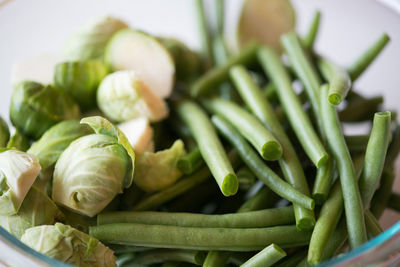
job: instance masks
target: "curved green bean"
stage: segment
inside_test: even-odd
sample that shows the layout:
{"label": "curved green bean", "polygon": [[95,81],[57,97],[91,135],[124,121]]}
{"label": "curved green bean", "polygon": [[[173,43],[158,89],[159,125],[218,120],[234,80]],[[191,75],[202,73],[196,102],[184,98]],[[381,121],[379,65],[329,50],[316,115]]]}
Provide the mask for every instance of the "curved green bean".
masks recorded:
{"label": "curved green bean", "polygon": [[211,69],[193,83],[190,89],[190,93],[192,97],[198,97],[205,94],[217,89],[220,84],[227,80],[228,80],[229,70],[233,65],[239,64],[248,65],[256,61],[256,54],[259,47],[259,44],[255,42],[250,42],[241,50],[239,54],[230,58],[224,65]]}
{"label": "curved green bean", "polygon": [[349,243],[351,248],[354,248],[362,244],[366,241],[366,233],[363,208],[355,172],[354,166],[352,161],[342,133],[335,108],[328,103],[328,86],[324,85],[321,89],[321,113],[324,130],[327,137],[328,143],[338,166],[340,176],[340,180],[343,194],[344,203],[347,225],[349,236]]}
{"label": "curved green bean", "polygon": [[318,9],[314,14],[314,18],[313,16],[312,22],[305,37],[303,38],[302,42],[305,48],[309,50],[312,50],[316,39],[317,34],[319,29],[321,13]]}
{"label": "curved green bean", "polygon": [[328,98],[329,102],[333,105],[339,105],[342,101],[347,95],[351,87],[351,81],[350,77],[347,72],[335,64],[324,58],[320,57],[318,60],[318,66],[321,71],[322,75],[324,76],[325,80],[329,82],[329,89]]}
{"label": "curved green bean", "polygon": [[202,156],[218,184],[222,193],[226,196],[235,195],[238,189],[238,181],[234,171],[222,145],[206,113],[196,104],[190,101],[185,101],[178,104],[176,109],[179,116],[189,128],[200,150]]}
{"label": "curved green bean", "polygon": [[301,193],[285,182],[268,167],[267,167],[263,161],[254,151],[246,141],[242,137],[237,130],[221,117],[214,115],[211,120],[218,130],[234,147],[243,161],[258,178],[277,194],[286,199],[298,205],[311,210],[314,208],[315,204],[314,200],[307,196]]}
{"label": "curved green bean", "polygon": [[271,244],[245,262],[245,263],[240,266],[243,267],[266,267],[271,266],[275,263],[281,259],[286,256],[286,252],[283,250],[278,246],[274,244]]}
{"label": "curved green bean", "polygon": [[310,121],[293,89],[288,75],[277,53],[272,49],[264,46],[259,50],[258,55],[259,60],[263,68],[277,88],[277,93],[284,111],[303,148],[308,156],[317,167],[320,167],[325,164],[329,157],[315,131]]}
{"label": "curved green bean", "polygon": [[204,163],[204,161],[201,155],[200,150],[197,146],[195,148],[186,155],[185,155],[179,159],[177,163],[177,167],[182,173],[186,174],[190,174],[192,173],[201,167]]}
{"label": "curved green bean", "polygon": [[374,115],[373,125],[367,147],[363,172],[359,182],[359,186],[362,202],[365,210],[368,207],[375,191],[379,184],[385,161],[387,151],[391,136],[390,126],[391,124],[391,116],[390,112],[379,112]]}
{"label": "curved green bean", "polygon": [[[285,178],[293,187],[309,197],[309,191],[307,182],[302,167],[295,150],[279,121],[272,107],[266,99],[262,96],[262,92],[254,82],[249,74],[243,66],[235,66],[230,71],[231,77],[239,93],[246,104],[252,112],[276,137],[282,146],[283,154],[282,158],[279,159],[279,163]],[[310,210],[294,205],[294,207],[296,218],[296,225],[301,229],[312,229],[315,223],[314,213]]]}
{"label": "curved green bean", "polygon": [[280,226],[264,228],[248,228],[244,229],[230,228],[203,228],[155,225],[149,225],[129,223],[111,224],[89,227],[89,234],[93,237],[103,242],[113,244],[121,244],[165,248],[175,248],[199,250],[247,251],[260,250],[273,243],[283,247],[292,247],[304,245],[308,243],[310,238],[310,232],[306,231],[300,231],[294,226]]}
{"label": "curved green bean", "polygon": [[131,212],[127,212],[123,211],[100,214],[97,217],[97,221],[98,225],[117,223],[133,223],[159,225],[171,225],[185,227],[223,228],[257,228],[281,225],[287,225],[295,222],[294,217],[293,206],[278,208],[247,212],[216,215],[199,214],[195,213],[173,212],[157,212],[153,211]]}
{"label": "curved green bean", "polygon": [[353,82],[354,81],[368,68],[368,67],[379,54],[390,40],[390,37],[385,33],[383,33],[375,42],[356,59],[348,68],[348,72]]}
{"label": "curved green bean", "polygon": [[267,160],[278,160],[282,155],[282,149],[281,145],[274,135],[269,131],[253,116],[236,104],[219,98],[213,98],[202,102],[206,107],[208,109],[214,113],[222,117],[235,127],[241,134],[244,138],[248,140],[263,158]]}

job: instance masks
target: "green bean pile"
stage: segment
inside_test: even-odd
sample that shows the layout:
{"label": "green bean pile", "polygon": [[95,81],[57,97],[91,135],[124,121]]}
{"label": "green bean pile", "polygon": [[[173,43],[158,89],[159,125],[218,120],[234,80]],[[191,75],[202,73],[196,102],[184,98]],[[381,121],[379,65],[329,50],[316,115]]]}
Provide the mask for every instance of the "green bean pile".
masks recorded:
{"label": "green bean pile", "polygon": [[[386,207],[400,212],[400,195],[392,191],[395,175],[394,163],[400,150],[400,125],[396,120],[396,113],[382,110],[383,96],[367,97],[357,90],[356,81],[382,51],[390,38],[384,33],[347,67],[340,66],[314,50],[322,14],[317,11],[305,36],[301,38],[296,32],[290,31],[280,35],[281,50],[258,41],[250,41],[235,54],[228,50],[224,38],[224,0],[215,0],[215,30],[210,30],[202,0],[193,0],[201,48],[200,53],[195,53],[174,39],[151,37],[131,29],[121,22],[115,21],[116,35],[124,41],[127,36],[145,40],[151,46],[157,43],[169,62],[174,61],[176,73],[172,94],[159,99],[149,91],[134,72],[120,71],[120,65],[114,54],[106,54],[104,59],[116,64],[107,66],[97,59],[84,64],[65,63],[57,68],[55,86],[85,87],[82,81],[64,79],[64,68],[97,72],[99,78],[85,81],[89,92],[74,88],[73,97],[87,96],[86,101],[74,103],[78,111],[68,111],[70,96],[49,124],[36,129],[32,123],[21,121],[23,100],[13,103],[11,119],[17,130],[11,138],[6,122],[1,119],[0,158],[4,160],[6,153],[25,153],[37,156],[36,180],[23,201],[0,207],[0,225],[31,247],[57,259],[74,264],[83,258],[84,266],[201,266],[209,267],[232,266],[314,266],[335,257],[344,251],[353,250],[383,232],[379,220]],[[137,112],[145,114],[149,141],[140,149],[132,144],[123,130],[128,115],[137,119]],[[58,89],[33,82],[24,82],[16,86],[14,94],[40,91],[46,94],[59,97]],[[65,247],[73,247],[70,258],[62,258],[58,244],[50,248],[35,247],[35,237],[46,238],[48,232]],[[138,93],[138,107],[128,111],[119,107],[119,101],[131,101],[134,97],[125,95],[113,87],[128,84]],[[0,159],[0,202],[10,204],[8,178]],[[358,135],[347,135],[343,127],[367,122],[370,130]],[[48,215],[39,214],[36,222],[30,206],[49,205]],[[79,108],[86,112],[97,104],[103,113],[99,116],[79,116]],[[12,228],[13,223],[22,220],[28,225],[23,229]],[[119,43],[106,44],[104,40],[102,49],[110,50]],[[102,160],[98,165],[85,164],[98,158]],[[101,265],[97,257],[107,255]],[[109,67],[115,70],[106,76]],[[122,122],[118,128],[112,122]],[[69,161],[78,157],[80,162]]]}

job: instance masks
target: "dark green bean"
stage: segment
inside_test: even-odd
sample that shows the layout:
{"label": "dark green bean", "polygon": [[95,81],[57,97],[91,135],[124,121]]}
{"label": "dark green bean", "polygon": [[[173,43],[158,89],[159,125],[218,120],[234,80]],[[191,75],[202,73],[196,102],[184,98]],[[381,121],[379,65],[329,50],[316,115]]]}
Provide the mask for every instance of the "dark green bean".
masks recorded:
{"label": "dark green bean", "polygon": [[307,196],[301,193],[285,182],[268,167],[267,167],[263,161],[254,151],[250,146],[241,136],[238,131],[225,120],[222,118],[214,115],[212,118],[213,123],[221,134],[233,145],[245,164],[249,167],[252,172],[274,192],[282,197],[307,209],[313,209],[315,205],[314,200]]}
{"label": "dark green bean", "polygon": [[271,244],[245,262],[245,263],[240,266],[243,267],[266,267],[271,266],[275,263],[281,259],[286,256],[286,252],[283,250],[278,246],[274,244]]}
{"label": "dark green bean", "polygon": [[210,251],[207,255],[205,260],[203,264],[203,267],[216,267],[225,266],[231,255],[231,252],[217,251]]}
{"label": "dark green bean", "polygon": [[176,109],[179,116],[189,128],[200,150],[202,156],[207,165],[210,169],[223,194],[226,196],[235,195],[238,189],[238,180],[221,143],[206,113],[196,104],[190,101],[185,101],[178,104],[177,109]]}
{"label": "dark green bean", "polygon": [[321,13],[318,9],[314,14],[314,16],[311,24],[305,37],[303,38],[302,42],[305,48],[311,51],[313,48],[316,38],[319,29]]}
{"label": "dark green bean", "polygon": [[349,236],[350,247],[353,248],[357,247],[365,242],[367,238],[366,233],[363,208],[355,172],[354,166],[352,161],[341,130],[340,125],[335,108],[331,106],[328,100],[328,86],[324,85],[321,89],[321,113],[325,134],[326,134],[328,143],[338,166],[340,179],[343,195],[346,218]]}
{"label": "dark green bean", "polygon": [[277,88],[277,92],[284,111],[303,148],[309,157],[318,168],[325,164],[329,157],[317,135],[313,128],[310,120],[303,109],[301,104],[293,89],[288,75],[281,62],[278,54],[270,48],[264,47],[259,50],[258,54],[259,60],[265,71]]}
{"label": "dark green bean", "polygon": [[348,136],[344,136],[345,140],[350,152],[365,152],[368,142],[369,138],[369,135],[352,135]]}
{"label": "dark green bean", "polygon": [[197,20],[199,36],[201,41],[202,53],[203,57],[208,63],[211,67],[214,63],[211,38],[210,32],[209,32],[206,18],[203,4],[203,0],[194,0],[196,16]]}
{"label": "dark green bean", "polygon": [[318,169],[317,169],[315,181],[313,186],[312,195],[313,199],[315,200],[317,205],[322,205],[326,200],[328,196],[332,186],[332,182],[334,177],[335,164],[333,160],[329,159],[327,163],[322,167]]}
{"label": "dark green bean", "polygon": [[204,161],[201,155],[200,150],[198,147],[196,147],[186,155],[180,158],[177,163],[177,167],[182,173],[186,174],[190,174],[192,173],[201,167],[204,163]]}
{"label": "dark green bean", "polygon": [[242,205],[238,211],[236,212],[247,212],[252,211],[259,210],[272,207],[278,199],[278,196],[267,187],[264,186],[260,191],[250,198],[244,203]]}
{"label": "dark green bean", "polygon": [[201,77],[192,84],[190,91],[192,97],[197,97],[208,93],[214,90],[215,91],[220,84],[227,80],[228,80],[229,70],[233,65],[239,64],[248,65],[256,61],[256,54],[259,47],[259,44],[255,42],[251,42],[242,49],[240,53],[232,57],[222,66],[211,69],[207,72]]}
{"label": "dark green bean", "polygon": [[382,215],[385,209],[387,208],[389,204],[390,196],[395,178],[395,174],[393,169],[387,169],[385,168],[382,173],[381,182],[381,184],[379,188],[376,192],[371,202],[371,205],[370,209],[374,216],[379,219]]}
{"label": "dark green bean", "polygon": [[390,196],[388,204],[388,207],[394,210],[399,211],[400,211],[400,195],[396,193],[392,193]]}
{"label": "dark green bean", "polygon": [[334,232],[328,242],[325,248],[322,256],[322,260],[326,260],[332,258],[339,250],[344,244],[347,239],[347,231],[346,220],[344,216],[342,216]]}
{"label": "dark green bean", "polygon": [[129,265],[138,265],[140,266],[161,263],[168,261],[177,262],[186,262],[191,263],[197,265],[203,265],[205,258],[205,252],[201,251],[188,250],[184,249],[154,249],[139,254],[131,260],[126,263]]}
{"label": "dark green bean", "polygon": [[356,100],[352,102],[348,103],[348,104],[344,109],[339,112],[339,118],[341,122],[350,122],[370,120],[372,119],[375,113],[379,111],[379,106],[383,103],[383,99],[382,95],[377,97],[374,97],[366,99]]}
{"label": "dark green bean", "polygon": [[329,102],[333,105],[339,105],[342,101],[347,95],[351,87],[351,80],[347,72],[335,64],[324,58],[320,57],[318,60],[318,65],[325,79],[325,80],[329,82],[329,91],[328,98]]}
{"label": "dark green bean", "polygon": [[214,98],[209,100],[205,100],[202,102],[206,107],[208,109],[214,113],[222,117],[235,127],[241,134],[244,138],[248,140],[263,158],[267,160],[278,160],[282,155],[282,149],[281,145],[274,135],[269,131],[252,115],[236,104],[219,98]]}
{"label": "dark green bean", "polygon": [[353,82],[354,81],[368,68],[368,67],[379,54],[390,40],[389,36],[385,33],[384,33],[366,50],[353,62],[351,66],[348,67],[348,72]]}
{"label": "dark green bean", "polygon": [[[230,70],[231,77],[239,93],[246,104],[252,112],[276,137],[282,146],[283,152],[283,157],[279,159],[279,163],[285,178],[293,187],[302,193],[309,196],[309,191],[308,186],[301,164],[291,143],[288,137],[280,123],[272,107],[262,95],[261,91],[243,66],[235,66]],[[315,223],[315,218],[313,212],[295,205],[294,207],[296,218],[296,225],[301,229],[312,229]]]}
{"label": "dark green bean", "polygon": [[156,225],[150,225],[127,223],[121,224],[110,224],[90,227],[89,233],[92,237],[96,238],[105,243],[115,244],[137,245],[141,246],[165,248],[175,248],[201,250],[247,251],[260,250],[273,243],[283,247],[292,247],[304,245],[308,243],[310,238],[310,232],[306,231],[300,231],[294,226],[280,226],[265,228],[248,228],[244,229],[228,228],[202,228]]}
{"label": "dark green bean", "polygon": [[366,151],[363,173],[362,174],[359,183],[360,192],[364,209],[367,209],[373,196],[375,191],[379,184],[385,161],[387,151],[391,136],[390,126],[391,124],[391,116],[390,112],[380,112],[375,114],[372,128]]}

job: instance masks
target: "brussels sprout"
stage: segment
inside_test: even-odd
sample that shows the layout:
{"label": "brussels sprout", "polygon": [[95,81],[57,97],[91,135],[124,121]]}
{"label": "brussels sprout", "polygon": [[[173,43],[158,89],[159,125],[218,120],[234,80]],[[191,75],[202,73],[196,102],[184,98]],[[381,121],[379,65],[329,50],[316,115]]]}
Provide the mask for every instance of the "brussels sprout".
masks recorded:
{"label": "brussels sprout", "polygon": [[26,135],[37,139],[50,127],[60,121],[68,119],[77,119],[80,115],[79,107],[72,98],[62,91],[50,86],[44,86],[38,83],[29,81],[25,81],[18,84],[14,90],[12,95],[10,109],[10,118],[15,127],[19,129]]}
{"label": "brussels sprout", "polygon": [[17,213],[25,197],[35,180],[41,169],[38,159],[34,156],[17,150],[8,150],[0,153],[0,215],[12,215]]}
{"label": "brussels sprout", "polygon": [[70,264],[78,266],[109,267],[116,266],[116,259],[112,250],[105,246],[98,240],[84,233],[77,230],[70,226],[61,223],[57,223],[54,225],[49,225],[37,226],[26,230],[20,240],[32,248],[48,256]]}
{"label": "brussels sprout", "polygon": [[122,132],[105,119],[101,117],[89,117],[81,120],[81,123],[85,123],[92,127],[96,133],[79,138],[71,143],[67,149],[62,153],[55,166],[53,177],[52,197],[55,202],[63,206],[80,214],[92,217],[104,209],[114,198],[118,193],[122,193],[122,189],[131,185],[133,177],[134,157],[134,152],[128,141]]}
{"label": "brussels sprout", "polygon": [[10,135],[9,128],[7,124],[1,116],[0,117],[0,148],[2,147],[6,147],[8,141],[10,137]]}
{"label": "brussels sprout", "polygon": [[180,41],[173,38],[165,38],[161,37],[159,39],[164,46],[168,49],[174,60],[176,72],[176,76],[178,80],[187,80],[191,78],[200,71],[201,63],[199,58],[197,54],[189,49],[184,43]]}
{"label": "brussels sprout", "polygon": [[99,107],[105,114],[107,116],[113,120],[122,122],[144,116],[152,122],[158,121],[164,118],[168,115],[168,109],[166,103],[160,98],[153,94],[149,87],[143,82],[137,74],[131,71],[119,71],[108,75],[101,83],[97,92],[97,103]]}
{"label": "brussels sprout", "polygon": [[162,43],[155,38],[141,31],[129,29],[123,29],[114,35],[108,44],[105,53],[105,60],[114,71],[123,70],[130,70],[139,73],[143,81],[151,90],[154,94],[161,98],[165,98],[171,95],[174,84],[175,65],[172,57],[170,53]]}
{"label": "brussels sprout", "polygon": [[83,25],[67,42],[64,51],[64,55],[67,60],[78,60],[101,59],[103,56],[105,48],[107,43],[114,33],[129,26],[126,23],[116,18],[111,17],[107,16],[108,17],[100,17],[92,20]]}
{"label": "brussels sprout", "polygon": [[27,152],[28,153],[36,156],[39,160],[42,170],[45,170],[54,164],[58,159],[63,151],[69,146],[71,142],[80,137],[93,133],[92,129],[86,125],[82,125],[78,120],[67,120],[58,123],[46,131],[39,140],[32,144],[32,145]]}
{"label": "brussels sprout", "polygon": [[135,184],[139,186],[142,189],[148,192],[158,191],[169,186],[182,176],[182,174],[177,167],[178,159],[185,154],[184,145],[180,139],[174,142],[171,148],[154,153],[150,152],[145,152],[142,154],[137,156],[136,169],[134,177]]}
{"label": "brussels sprout", "polygon": [[146,118],[141,117],[133,120],[127,121],[118,125],[119,129],[125,134],[133,148],[136,153],[142,153],[146,151],[150,152],[154,152],[153,130]]}
{"label": "brussels sprout", "polygon": [[24,151],[25,151],[29,148],[30,144],[30,141],[28,137],[27,137],[17,129],[16,130],[15,132],[7,144],[7,148],[13,149],[11,148],[13,148],[17,150]]}
{"label": "brussels sprout", "polygon": [[58,221],[62,221],[64,219],[64,215],[62,213],[51,199],[46,195],[38,189],[32,186],[25,198],[17,214],[13,215],[7,216],[0,215],[0,226],[18,238],[21,238],[26,229],[36,226],[49,224],[53,224]]}
{"label": "brussels sprout", "polygon": [[90,60],[88,61],[76,61],[59,63],[55,68],[54,79],[54,85],[58,88],[68,92],[79,104],[82,109],[87,110],[95,106],[96,102],[96,91],[102,79],[107,75],[108,71],[106,64],[99,60]]}

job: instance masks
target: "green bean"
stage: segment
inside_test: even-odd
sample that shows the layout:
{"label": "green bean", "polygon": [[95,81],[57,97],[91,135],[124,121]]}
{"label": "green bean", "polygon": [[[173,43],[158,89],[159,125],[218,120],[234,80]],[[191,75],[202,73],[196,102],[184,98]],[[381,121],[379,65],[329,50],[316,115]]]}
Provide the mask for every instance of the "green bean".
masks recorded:
{"label": "green bean", "polygon": [[242,190],[249,190],[255,183],[256,182],[256,178],[252,172],[246,167],[242,167],[236,172],[237,174],[239,185],[239,189]]}
{"label": "green bean", "polygon": [[186,101],[181,103],[177,107],[177,112],[179,116],[189,128],[200,150],[202,156],[207,165],[210,169],[221,190],[222,193],[226,196],[234,195],[238,189],[238,181],[230,162],[218,137],[207,115],[195,102]]}
{"label": "green bean", "polygon": [[379,54],[390,40],[389,36],[385,33],[384,33],[366,50],[348,67],[348,72],[353,82],[354,81],[368,68],[368,67],[372,62]]}
{"label": "green bean", "polygon": [[340,180],[342,188],[344,203],[347,225],[349,236],[349,242],[352,249],[362,244],[366,241],[366,233],[363,208],[355,172],[354,166],[352,161],[342,133],[335,108],[329,104],[327,94],[328,96],[328,86],[324,85],[321,89],[321,114],[324,128],[328,143],[335,159],[337,163],[340,175]]}
{"label": "green bean", "polygon": [[[168,201],[183,193],[210,178],[211,176],[210,170],[205,166],[187,177],[182,178],[177,182],[169,187],[163,190],[153,194],[143,199],[132,208],[133,211],[142,211],[155,208]],[[236,152],[235,154],[232,150],[228,155],[228,156],[233,166],[237,166],[239,162]]]}
{"label": "green bean", "polygon": [[186,174],[190,174],[192,173],[201,167],[204,163],[204,161],[201,155],[200,150],[197,146],[195,148],[186,155],[185,155],[179,159],[177,163],[177,167],[182,173]]}
{"label": "green bean", "polygon": [[209,100],[205,100],[202,102],[206,107],[208,109],[214,113],[222,117],[235,127],[241,134],[244,138],[248,140],[263,158],[267,160],[278,160],[282,155],[282,149],[281,145],[271,132],[266,129],[255,117],[236,104],[222,99],[214,98]]}
{"label": "green bean", "polygon": [[339,105],[342,101],[347,95],[351,87],[351,80],[347,72],[335,64],[324,58],[318,58],[318,65],[325,79],[325,80],[329,82],[329,91],[328,98],[329,102],[333,105]]}
{"label": "green bean", "polygon": [[136,254],[132,252],[127,253],[121,254],[117,256],[116,264],[120,267],[123,266],[129,262],[136,257]]}
{"label": "green bean", "polygon": [[[223,66],[228,61],[229,57],[230,56],[224,40],[222,36],[216,36],[213,42],[213,47],[214,55],[216,66]],[[224,84],[220,85],[223,86],[224,86]],[[220,0],[216,1],[219,2]]]}
{"label": "green bean", "polygon": [[325,248],[322,256],[322,260],[326,260],[332,258],[344,244],[347,239],[347,231],[346,220],[343,216],[339,221],[338,225],[335,230],[328,242]]}
{"label": "green bean", "polygon": [[130,246],[124,245],[112,244],[107,246],[115,252],[113,253],[120,254],[124,254],[141,252],[145,251],[152,250],[152,248],[136,246]]}
{"label": "green bean", "polygon": [[369,138],[369,135],[352,135],[348,136],[344,136],[345,140],[350,152],[365,152],[368,142]]}
{"label": "green bean", "polygon": [[391,116],[390,112],[380,112],[375,114],[372,128],[366,151],[363,173],[362,174],[359,183],[359,187],[364,208],[365,209],[368,207],[375,191],[379,184],[385,161],[387,151],[391,136],[390,126],[391,122]]}
{"label": "green bean", "polygon": [[300,102],[293,89],[288,75],[283,66],[277,53],[270,48],[264,47],[259,50],[258,54],[259,60],[265,71],[277,88],[277,93],[284,111],[303,148],[308,156],[317,167],[320,167],[325,164],[329,157],[317,135],[313,128],[310,120],[304,111]]}
{"label": "green bean", "polygon": [[276,267],[291,267],[295,266],[301,262],[304,258],[306,259],[307,254],[307,250],[303,249],[300,249],[300,250],[296,252],[292,255],[288,255],[282,262],[278,262],[276,265]]}
{"label": "green bean", "polygon": [[214,63],[212,47],[211,38],[208,28],[207,22],[204,9],[203,0],[194,0],[195,8],[195,9],[197,20],[199,35],[201,42],[201,43],[203,58],[212,66]]}
{"label": "green bean", "polygon": [[241,267],[266,267],[271,266],[275,263],[281,259],[286,256],[286,252],[283,250],[278,246],[274,244],[271,244],[255,255],[244,263]]}
{"label": "green bean", "polygon": [[374,115],[374,113],[378,112],[379,106],[383,103],[383,99],[382,95],[377,97],[373,97],[368,99],[354,101],[348,104],[343,110],[339,112],[339,118],[341,122],[348,122],[361,121],[370,120]]}
{"label": "green bean", "polygon": [[255,42],[251,42],[242,49],[240,53],[232,57],[222,66],[213,68],[208,71],[201,77],[197,80],[192,85],[190,89],[190,93],[192,97],[197,97],[206,94],[215,89],[222,83],[227,80],[228,80],[229,70],[233,65],[240,64],[248,65],[256,61],[256,54],[259,47],[259,44]]}
{"label": "green bean", "polygon": [[277,102],[278,100],[276,89],[275,85],[272,83],[268,83],[262,90],[264,95],[267,99],[268,101],[273,102]]}
{"label": "green bean", "polygon": [[278,197],[278,196],[267,187],[264,186],[260,191],[250,198],[244,203],[242,205],[238,211],[236,212],[246,212],[259,210],[267,208],[272,207],[275,202],[277,201]]}
{"label": "green bean", "polygon": [[[309,191],[308,186],[301,164],[291,143],[274,112],[272,107],[262,95],[262,92],[254,82],[243,66],[235,66],[230,70],[231,77],[242,98],[252,112],[276,137],[282,146],[283,155],[279,162],[285,178],[293,187],[302,193],[309,196]],[[296,218],[296,225],[301,229],[312,229],[315,223],[315,218],[313,212],[295,205],[294,207]]]}
{"label": "green bean", "polygon": [[247,165],[254,174],[274,192],[284,198],[298,205],[311,210],[314,208],[315,204],[311,198],[301,193],[285,182],[268,167],[264,164],[263,160],[259,157],[245,140],[241,136],[235,128],[222,118],[215,115],[211,118],[213,123],[221,134],[233,145],[245,164]]}
{"label": "green bean", "polygon": [[400,195],[396,193],[392,193],[390,196],[388,204],[388,207],[394,210],[399,211],[400,211]]}
{"label": "green bean", "polygon": [[205,258],[205,253],[202,251],[197,251],[181,249],[153,249],[155,250],[150,250],[142,253],[138,255],[131,260],[127,262],[127,264],[138,265],[140,266],[161,263],[168,261],[177,262],[186,262],[191,263],[197,265],[203,265]]}
{"label": "green bean", "polygon": [[270,244],[275,243],[282,247],[293,247],[307,244],[310,238],[310,232],[297,230],[296,226],[280,226],[265,228],[248,228],[244,229],[228,228],[203,228],[155,225],[149,225],[129,223],[124,223],[120,224],[110,224],[90,227],[89,234],[93,237],[106,243],[115,244],[137,245],[150,247],[169,248],[175,248],[199,250],[249,251],[260,250]]}
{"label": "green bean", "polygon": [[216,0],[215,2],[215,6],[217,26],[217,35],[222,36],[224,35],[224,9],[225,5],[224,4],[224,0]]}
{"label": "green bean", "polygon": [[366,228],[370,239],[382,233],[383,231],[379,223],[376,218],[370,211],[371,210],[366,210],[365,212],[365,216]]}
{"label": "green bean", "polygon": [[7,144],[7,148],[13,148],[17,149],[21,151],[26,151],[29,149],[30,145],[30,140],[22,133],[17,129],[16,129],[15,133],[11,137],[8,142]]}
{"label": "green bean", "polygon": [[210,215],[193,213],[161,212],[144,211],[140,212],[135,212],[123,211],[100,214],[97,217],[97,221],[98,225],[117,223],[133,223],[159,225],[169,225],[185,227],[223,228],[257,228],[290,224],[294,222],[294,218],[293,207],[289,206],[289,207],[278,208],[240,213],[235,213],[219,215]]}
{"label": "green bean", "polygon": [[[330,193],[328,198],[322,207],[320,212],[319,217],[314,228],[309,247],[307,259],[308,263],[312,264],[316,264],[320,263],[323,255],[324,249],[331,238],[334,231],[339,221],[342,214],[343,208],[343,194],[341,185],[340,180],[337,180],[334,185]],[[361,172],[364,160],[364,156],[358,156],[354,161],[356,172],[358,175]]]}
{"label": "green bean", "polygon": [[320,21],[321,14],[319,10],[317,10],[314,15],[312,22],[305,37],[303,38],[302,42],[305,48],[311,51],[313,48],[317,34],[319,29]]}
{"label": "green bean", "polygon": [[372,200],[370,209],[374,216],[379,219],[382,215],[385,209],[389,206],[390,196],[395,178],[395,174],[393,169],[384,169],[382,173],[381,184],[379,188],[376,192],[373,199]]}
{"label": "green bean", "polygon": [[281,43],[289,60],[291,66],[297,76],[304,85],[305,91],[310,102],[314,115],[317,120],[318,124],[321,124],[318,116],[320,107],[319,100],[321,81],[318,75],[316,69],[312,65],[309,59],[309,55],[305,52],[298,37],[294,32],[283,34],[281,38]]}
{"label": "green bean", "polygon": [[326,200],[328,196],[332,186],[332,182],[334,177],[335,164],[333,160],[329,159],[327,163],[322,167],[318,169],[317,170],[315,181],[313,186],[312,195],[312,196],[315,201],[317,205],[322,205]]}

